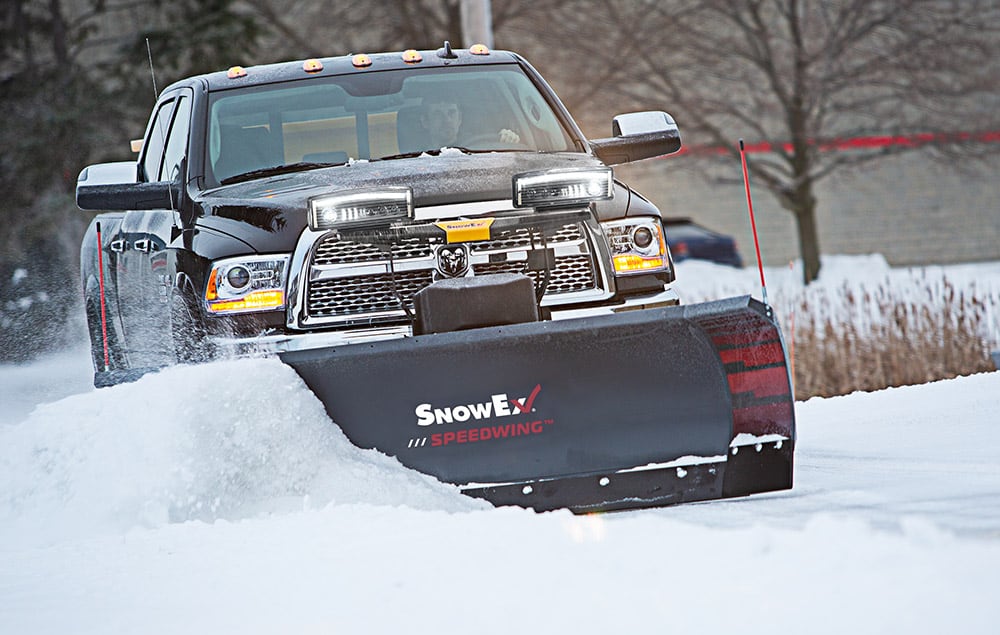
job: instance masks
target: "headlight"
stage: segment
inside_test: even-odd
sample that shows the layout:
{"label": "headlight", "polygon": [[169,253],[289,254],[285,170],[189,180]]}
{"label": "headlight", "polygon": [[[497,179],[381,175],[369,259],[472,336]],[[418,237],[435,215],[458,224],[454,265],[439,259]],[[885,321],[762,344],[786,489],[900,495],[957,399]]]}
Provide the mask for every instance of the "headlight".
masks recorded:
{"label": "headlight", "polygon": [[513,202],[515,207],[565,206],[577,204],[588,204],[593,201],[611,199],[613,195],[613,183],[611,167],[567,169],[523,173],[513,176]]}
{"label": "headlight", "polygon": [[670,271],[670,261],[669,254],[659,219],[654,217],[638,217],[604,222],[602,226],[608,239],[616,275],[624,275]]}
{"label": "headlight", "polygon": [[205,293],[205,300],[210,313],[217,314],[271,310],[283,308],[285,304],[285,285],[288,256],[248,256],[215,262],[211,271]]}
{"label": "headlight", "polygon": [[342,227],[385,226],[394,221],[413,217],[412,191],[407,187],[389,187],[385,188],[357,190],[310,199],[309,225],[312,230],[324,230]]}

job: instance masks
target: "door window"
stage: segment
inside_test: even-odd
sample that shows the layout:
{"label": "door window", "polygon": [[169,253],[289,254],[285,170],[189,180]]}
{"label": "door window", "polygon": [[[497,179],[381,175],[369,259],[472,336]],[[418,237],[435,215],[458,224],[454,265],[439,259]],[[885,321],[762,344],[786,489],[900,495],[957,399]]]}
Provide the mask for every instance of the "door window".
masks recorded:
{"label": "door window", "polygon": [[172,100],[161,104],[152,120],[145,146],[145,155],[142,164],[144,181],[150,181],[156,180],[163,155],[163,151],[168,132],[170,114],[174,103]]}
{"label": "door window", "polygon": [[177,102],[177,106],[169,134],[162,164],[158,177],[158,181],[168,181],[173,179],[175,171],[186,154],[190,116],[190,98],[183,95]]}

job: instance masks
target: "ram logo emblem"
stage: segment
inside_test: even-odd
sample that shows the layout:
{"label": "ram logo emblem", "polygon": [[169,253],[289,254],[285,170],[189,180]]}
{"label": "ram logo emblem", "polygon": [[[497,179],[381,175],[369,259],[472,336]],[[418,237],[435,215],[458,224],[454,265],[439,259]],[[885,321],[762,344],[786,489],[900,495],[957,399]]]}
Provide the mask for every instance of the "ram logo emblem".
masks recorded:
{"label": "ram logo emblem", "polygon": [[436,254],[436,270],[443,278],[456,278],[465,276],[469,270],[469,247],[465,244],[456,244],[454,245],[445,245],[438,248]]}

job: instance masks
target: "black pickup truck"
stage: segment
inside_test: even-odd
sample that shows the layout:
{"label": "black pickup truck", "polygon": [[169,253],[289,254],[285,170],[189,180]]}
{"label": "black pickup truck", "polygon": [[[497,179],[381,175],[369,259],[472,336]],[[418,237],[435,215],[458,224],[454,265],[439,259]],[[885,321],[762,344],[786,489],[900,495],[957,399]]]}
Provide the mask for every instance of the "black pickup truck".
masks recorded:
{"label": "black pickup truck", "polygon": [[681,147],[677,126],[669,114],[654,111],[617,115],[609,138],[588,141],[542,77],[519,55],[478,46],[455,51],[446,43],[442,49],[326,58],[244,68],[187,78],[164,89],[153,111],[136,161],[90,166],[80,174],[76,201],[83,210],[100,211],[82,241],[81,264],[97,386],[116,384],[170,364],[246,354],[275,354],[297,371],[353,442],[398,457],[401,462],[494,502],[584,511],[658,505],[790,487],[794,426],[789,380],[780,333],[769,309],[748,298],[682,307],[670,284],[675,276],[659,209],[613,176],[611,165],[673,153]]}
{"label": "black pickup truck", "polygon": [[[150,118],[137,162],[91,166],[80,174],[77,202],[85,210],[123,210],[98,216],[84,239],[81,262],[97,384],[113,383],[147,370],[232,349],[284,350],[412,333],[414,294],[437,280],[507,273],[526,275],[534,285],[542,315],[553,318],[627,306],[675,304],[678,298],[666,286],[674,277],[658,209],[614,178],[608,165],[673,152],[681,146],[676,124],[663,112],[632,113],[615,118],[616,137],[588,142],[541,76],[520,55],[475,48],[318,59],[230,70],[182,80],[164,89]],[[456,139],[432,139],[430,116],[457,107],[460,124]],[[456,243],[456,235],[476,238],[477,232],[488,239]]]}

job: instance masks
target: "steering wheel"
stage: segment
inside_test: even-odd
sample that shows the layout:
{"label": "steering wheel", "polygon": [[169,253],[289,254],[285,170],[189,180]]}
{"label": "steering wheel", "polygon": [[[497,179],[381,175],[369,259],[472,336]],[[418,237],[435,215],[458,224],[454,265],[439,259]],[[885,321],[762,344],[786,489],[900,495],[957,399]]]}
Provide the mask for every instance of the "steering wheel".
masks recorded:
{"label": "steering wheel", "polygon": [[478,150],[503,149],[529,149],[528,145],[520,141],[514,142],[505,142],[500,139],[499,132],[493,133],[478,133],[461,140],[457,145],[471,149]]}

